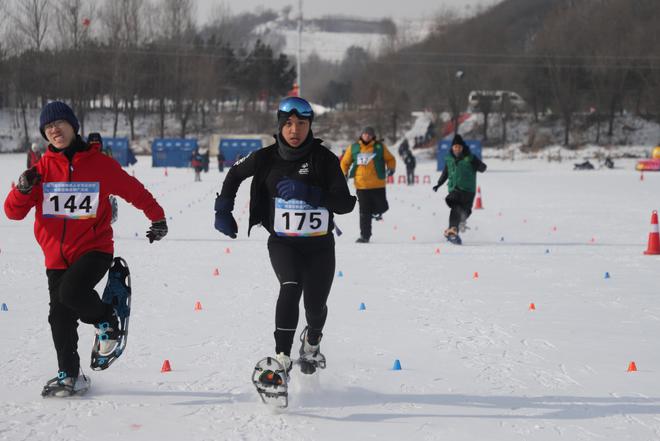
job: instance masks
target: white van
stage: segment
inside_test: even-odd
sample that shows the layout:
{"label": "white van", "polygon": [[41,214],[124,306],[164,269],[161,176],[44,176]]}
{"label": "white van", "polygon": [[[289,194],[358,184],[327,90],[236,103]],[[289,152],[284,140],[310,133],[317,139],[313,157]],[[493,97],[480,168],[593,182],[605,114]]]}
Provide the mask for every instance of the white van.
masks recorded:
{"label": "white van", "polygon": [[518,93],[512,91],[498,90],[476,90],[470,92],[468,96],[468,111],[476,111],[479,105],[480,99],[482,96],[486,96],[492,99],[492,106],[491,110],[494,112],[499,112],[503,97],[508,97],[511,108],[514,111],[522,111],[526,110],[526,103]]}

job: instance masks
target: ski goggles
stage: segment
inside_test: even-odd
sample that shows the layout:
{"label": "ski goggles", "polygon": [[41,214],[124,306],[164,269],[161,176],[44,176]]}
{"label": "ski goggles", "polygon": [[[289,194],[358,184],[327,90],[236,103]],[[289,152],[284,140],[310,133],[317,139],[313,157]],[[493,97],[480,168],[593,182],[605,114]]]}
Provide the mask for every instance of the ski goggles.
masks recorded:
{"label": "ski goggles", "polygon": [[295,114],[299,117],[309,119],[313,119],[314,113],[309,102],[301,98],[297,97],[287,97],[282,100],[279,105],[278,110],[278,117],[282,114],[288,115]]}

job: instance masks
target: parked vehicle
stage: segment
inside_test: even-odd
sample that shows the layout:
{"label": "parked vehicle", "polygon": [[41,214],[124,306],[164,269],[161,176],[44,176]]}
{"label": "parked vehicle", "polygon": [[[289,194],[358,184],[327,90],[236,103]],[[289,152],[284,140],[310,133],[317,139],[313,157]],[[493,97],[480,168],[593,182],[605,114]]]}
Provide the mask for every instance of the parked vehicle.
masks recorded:
{"label": "parked vehicle", "polygon": [[527,106],[526,103],[518,93],[512,91],[500,90],[474,90],[469,93],[468,98],[468,111],[478,111],[480,103],[482,99],[488,99],[492,101],[492,105],[491,109],[494,113],[500,111],[504,99],[508,99],[512,111],[525,111]]}

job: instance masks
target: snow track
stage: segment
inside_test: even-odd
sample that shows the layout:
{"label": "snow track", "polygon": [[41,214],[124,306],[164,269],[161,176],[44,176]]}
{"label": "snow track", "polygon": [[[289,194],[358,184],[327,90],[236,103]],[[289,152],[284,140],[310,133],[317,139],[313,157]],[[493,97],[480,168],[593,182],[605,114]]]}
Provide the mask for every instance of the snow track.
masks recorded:
{"label": "snow track", "polygon": [[[265,231],[257,227],[246,237],[249,182],[243,183],[235,207],[240,234],[237,240],[226,239],[213,229],[213,202],[222,176],[214,169],[195,184],[191,170],[149,168],[150,161],[142,156],[134,172],[166,208],[170,233],[162,242],[150,245],[144,236],[149,221],[139,212],[121,200],[115,226],[116,254],[126,258],[131,268],[134,293],[130,341],[122,358],[106,372],[91,372],[88,367],[93,329],[81,324],[79,345],[83,367],[93,380],[89,394],[69,399],[41,399],[41,386],[57,372],[47,319],[48,297],[43,258],[32,234],[32,213],[23,223],[0,218],[0,303],[6,303],[9,311],[0,311],[0,372],[4,373],[0,405],[0,440],[262,440],[277,439],[315,440],[357,439],[400,440],[660,440],[660,350],[660,306],[657,289],[659,257],[644,256],[651,210],[657,208],[660,175],[648,173],[641,183],[631,164],[621,161],[622,169],[573,172],[571,164],[489,161],[489,172],[479,176],[485,210],[474,212],[462,247],[449,245],[441,238],[449,214],[444,204],[445,186],[434,194],[429,185],[387,187],[391,208],[382,222],[376,222],[371,244],[357,244],[358,212],[336,218],[344,234],[337,239],[337,275],[329,301],[329,315],[323,345],[329,366],[313,378],[293,372],[289,410],[274,413],[261,404],[249,379],[253,364],[273,351],[272,333],[278,284],[268,259]],[[6,188],[22,172],[23,155],[0,156],[1,184]],[[417,173],[438,179],[432,163],[420,163]],[[165,358],[171,362],[172,373],[159,372]],[[629,361],[636,361],[639,372],[625,372]],[[402,371],[390,370],[396,358],[401,361]],[[203,310],[193,311],[198,300]]]}

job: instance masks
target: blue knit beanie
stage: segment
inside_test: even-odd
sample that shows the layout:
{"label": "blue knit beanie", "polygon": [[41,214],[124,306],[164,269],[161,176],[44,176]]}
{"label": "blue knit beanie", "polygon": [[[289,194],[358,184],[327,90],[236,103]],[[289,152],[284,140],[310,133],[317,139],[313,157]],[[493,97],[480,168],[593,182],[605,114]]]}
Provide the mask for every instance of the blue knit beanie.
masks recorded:
{"label": "blue knit beanie", "polygon": [[66,120],[73,128],[75,133],[77,134],[79,130],[79,122],[72,109],[66,104],[60,101],[54,101],[45,105],[41,112],[39,129],[44,139],[48,140],[44,129],[46,125],[59,120]]}

